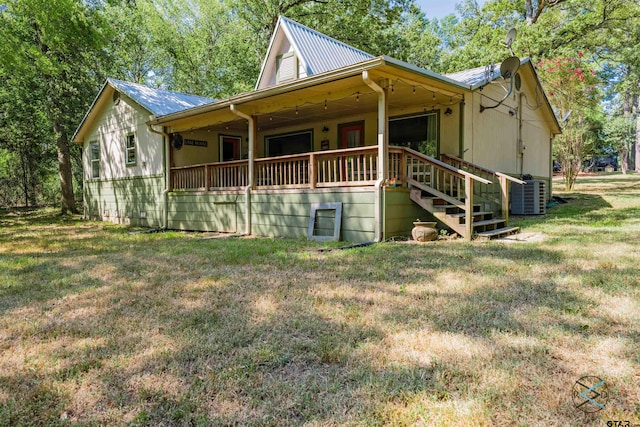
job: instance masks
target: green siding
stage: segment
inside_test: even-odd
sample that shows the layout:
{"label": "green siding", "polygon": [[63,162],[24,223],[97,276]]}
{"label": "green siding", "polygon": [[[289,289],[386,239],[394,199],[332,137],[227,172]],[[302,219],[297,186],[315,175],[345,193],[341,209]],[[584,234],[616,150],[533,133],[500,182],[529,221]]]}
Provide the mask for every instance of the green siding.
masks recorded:
{"label": "green siding", "polygon": [[175,192],[168,195],[168,228],[173,229],[201,231],[235,232],[243,232],[245,227],[245,197],[243,193],[231,194],[193,194]]}
{"label": "green siding", "polygon": [[[374,192],[367,190],[353,190],[348,192],[342,191],[321,191],[313,192],[309,191],[274,193],[254,193],[251,198],[252,214],[252,233],[258,235],[300,238],[307,236],[312,203],[320,203],[343,202],[342,213],[341,240],[356,242],[370,241],[374,239]],[[326,213],[322,212],[317,217],[316,234],[324,235],[332,234],[333,220],[328,218]]]}
{"label": "green siding", "polygon": [[410,199],[410,190],[405,188],[400,188],[386,187],[384,193],[385,207],[384,205],[385,215],[385,238],[390,238],[396,236],[410,236],[414,221],[419,218],[424,221],[431,220],[435,221],[432,215],[420,207]]}
{"label": "green siding", "polygon": [[[343,206],[341,233],[341,240],[355,242],[374,240],[375,194],[371,189],[353,189],[346,191],[334,191],[312,191],[308,190],[275,192],[255,192],[251,194],[252,234],[265,236],[303,238],[307,236],[312,203],[342,202]],[[85,201],[87,214],[90,218],[129,223],[133,225],[155,227],[162,226],[162,198],[163,180],[161,176],[134,178],[103,181],[86,181],[85,186]],[[220,194],[195,194],[177,192],[168,194],[168,229],[232,232],[245,232],[245,196],[243,192]],[[413,221],[417,218],[424,220],[432,219],[429,214],[410,200],[408,188],[384,188],[385,238],[410,235]],[[320,211],[316,219],[316,234],[323,235],[333,234],[333,213]],[[140,212],[146,213],[146,218],[140,218]]]}
{"label": "green siding", "polygon": [[87,218],[148,227],[158,227],[162,225],[162,200],[163,178],[160,174],[155,176],[127,178],[108,180],[89,180],[84,183],[84,193],[85,213]]}

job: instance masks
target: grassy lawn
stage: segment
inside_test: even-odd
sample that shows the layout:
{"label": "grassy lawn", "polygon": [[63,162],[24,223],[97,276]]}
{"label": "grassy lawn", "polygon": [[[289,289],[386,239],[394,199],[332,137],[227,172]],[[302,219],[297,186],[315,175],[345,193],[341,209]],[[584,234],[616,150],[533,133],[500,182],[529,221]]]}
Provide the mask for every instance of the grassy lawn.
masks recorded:
{"label": "grassy lawn", "polygon": [[[0,425],[396,425],[605,426],[608,420],[640,421],[640,176],[582,177],[568,203],[551,208],[545,218],[516,220],[525,232],[542,232],[548,237],[540,243],[518,243],[443,241],[422,245],[390,242],[362,248],[318,252],[319,244],[283,239],[206,239],[198,233],[131,234],[127,228],[58,216],[51,210],[0,212]],[[586,414],[574,407],[571,388],[585,374],[605,379],[609,394],[607,408],[595,414]]]}

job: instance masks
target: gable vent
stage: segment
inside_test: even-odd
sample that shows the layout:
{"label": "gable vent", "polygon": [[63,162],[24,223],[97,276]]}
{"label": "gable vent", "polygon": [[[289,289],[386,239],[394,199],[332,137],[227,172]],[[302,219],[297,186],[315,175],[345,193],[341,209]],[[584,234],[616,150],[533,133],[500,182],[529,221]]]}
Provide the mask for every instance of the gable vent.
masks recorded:
{"label": "gable vent", "polygon": [[293,80],[297,78],[297,60],[295,54],[290,53],[282,56],[279,61],[278,74],[278,83],[281,83]]}

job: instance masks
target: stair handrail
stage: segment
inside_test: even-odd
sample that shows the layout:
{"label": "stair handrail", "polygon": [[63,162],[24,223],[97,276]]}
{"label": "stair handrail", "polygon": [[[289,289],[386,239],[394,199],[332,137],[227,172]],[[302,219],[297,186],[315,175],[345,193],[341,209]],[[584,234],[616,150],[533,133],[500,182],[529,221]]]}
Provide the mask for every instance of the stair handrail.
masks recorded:
{"label": "stair handrail", "polygon": [[434,165],[442,169],[444,169],[462,178],[469,178],[475,181],[485,184],[492,184],[491,181],[471,173],[459,168],[453,166],[429,156],[407,147],[402,147],[405,152],[426,162]]}
{"label": "stair handrail", "polygon": [[448,158],[455,162],[457,162],[462,165],[467,165],[471,168],[477,169],[495,177],[500,185],[501,200],[500,204],[503,218],[508,222],[509,214],[509,181],[522,185],[526,185],[525,181],[513,177],[509,175],[486,168],[464,160],[452,155],[445,154],[441,154],[441,158]]}
{"label": "stair handrail", "polygon": [[501,172],[495,171],[491,169],[481,166],[449,154],[442,153],[440,156],[442,158],[448,158],[463,165],[467,165],[472,168],[480,170],[490,175],[493,175],[497,177],[502,177],[508,180],[522,185],[527,183],[524,181]]}

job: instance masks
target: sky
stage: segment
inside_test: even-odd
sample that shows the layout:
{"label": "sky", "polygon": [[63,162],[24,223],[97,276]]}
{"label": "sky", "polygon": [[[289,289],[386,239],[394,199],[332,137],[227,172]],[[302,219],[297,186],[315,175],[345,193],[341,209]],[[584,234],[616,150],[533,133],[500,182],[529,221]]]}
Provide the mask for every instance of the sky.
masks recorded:
{"label": "sky", "polygon": [[[434,18],[441,18],[447,15],[455,12],[455,5],[461,1],[457,0],[416,0],[416,4],[426,13],[427,18],[431,19]],[[476,0],[481,7],[484,4],[486,0]]]}

